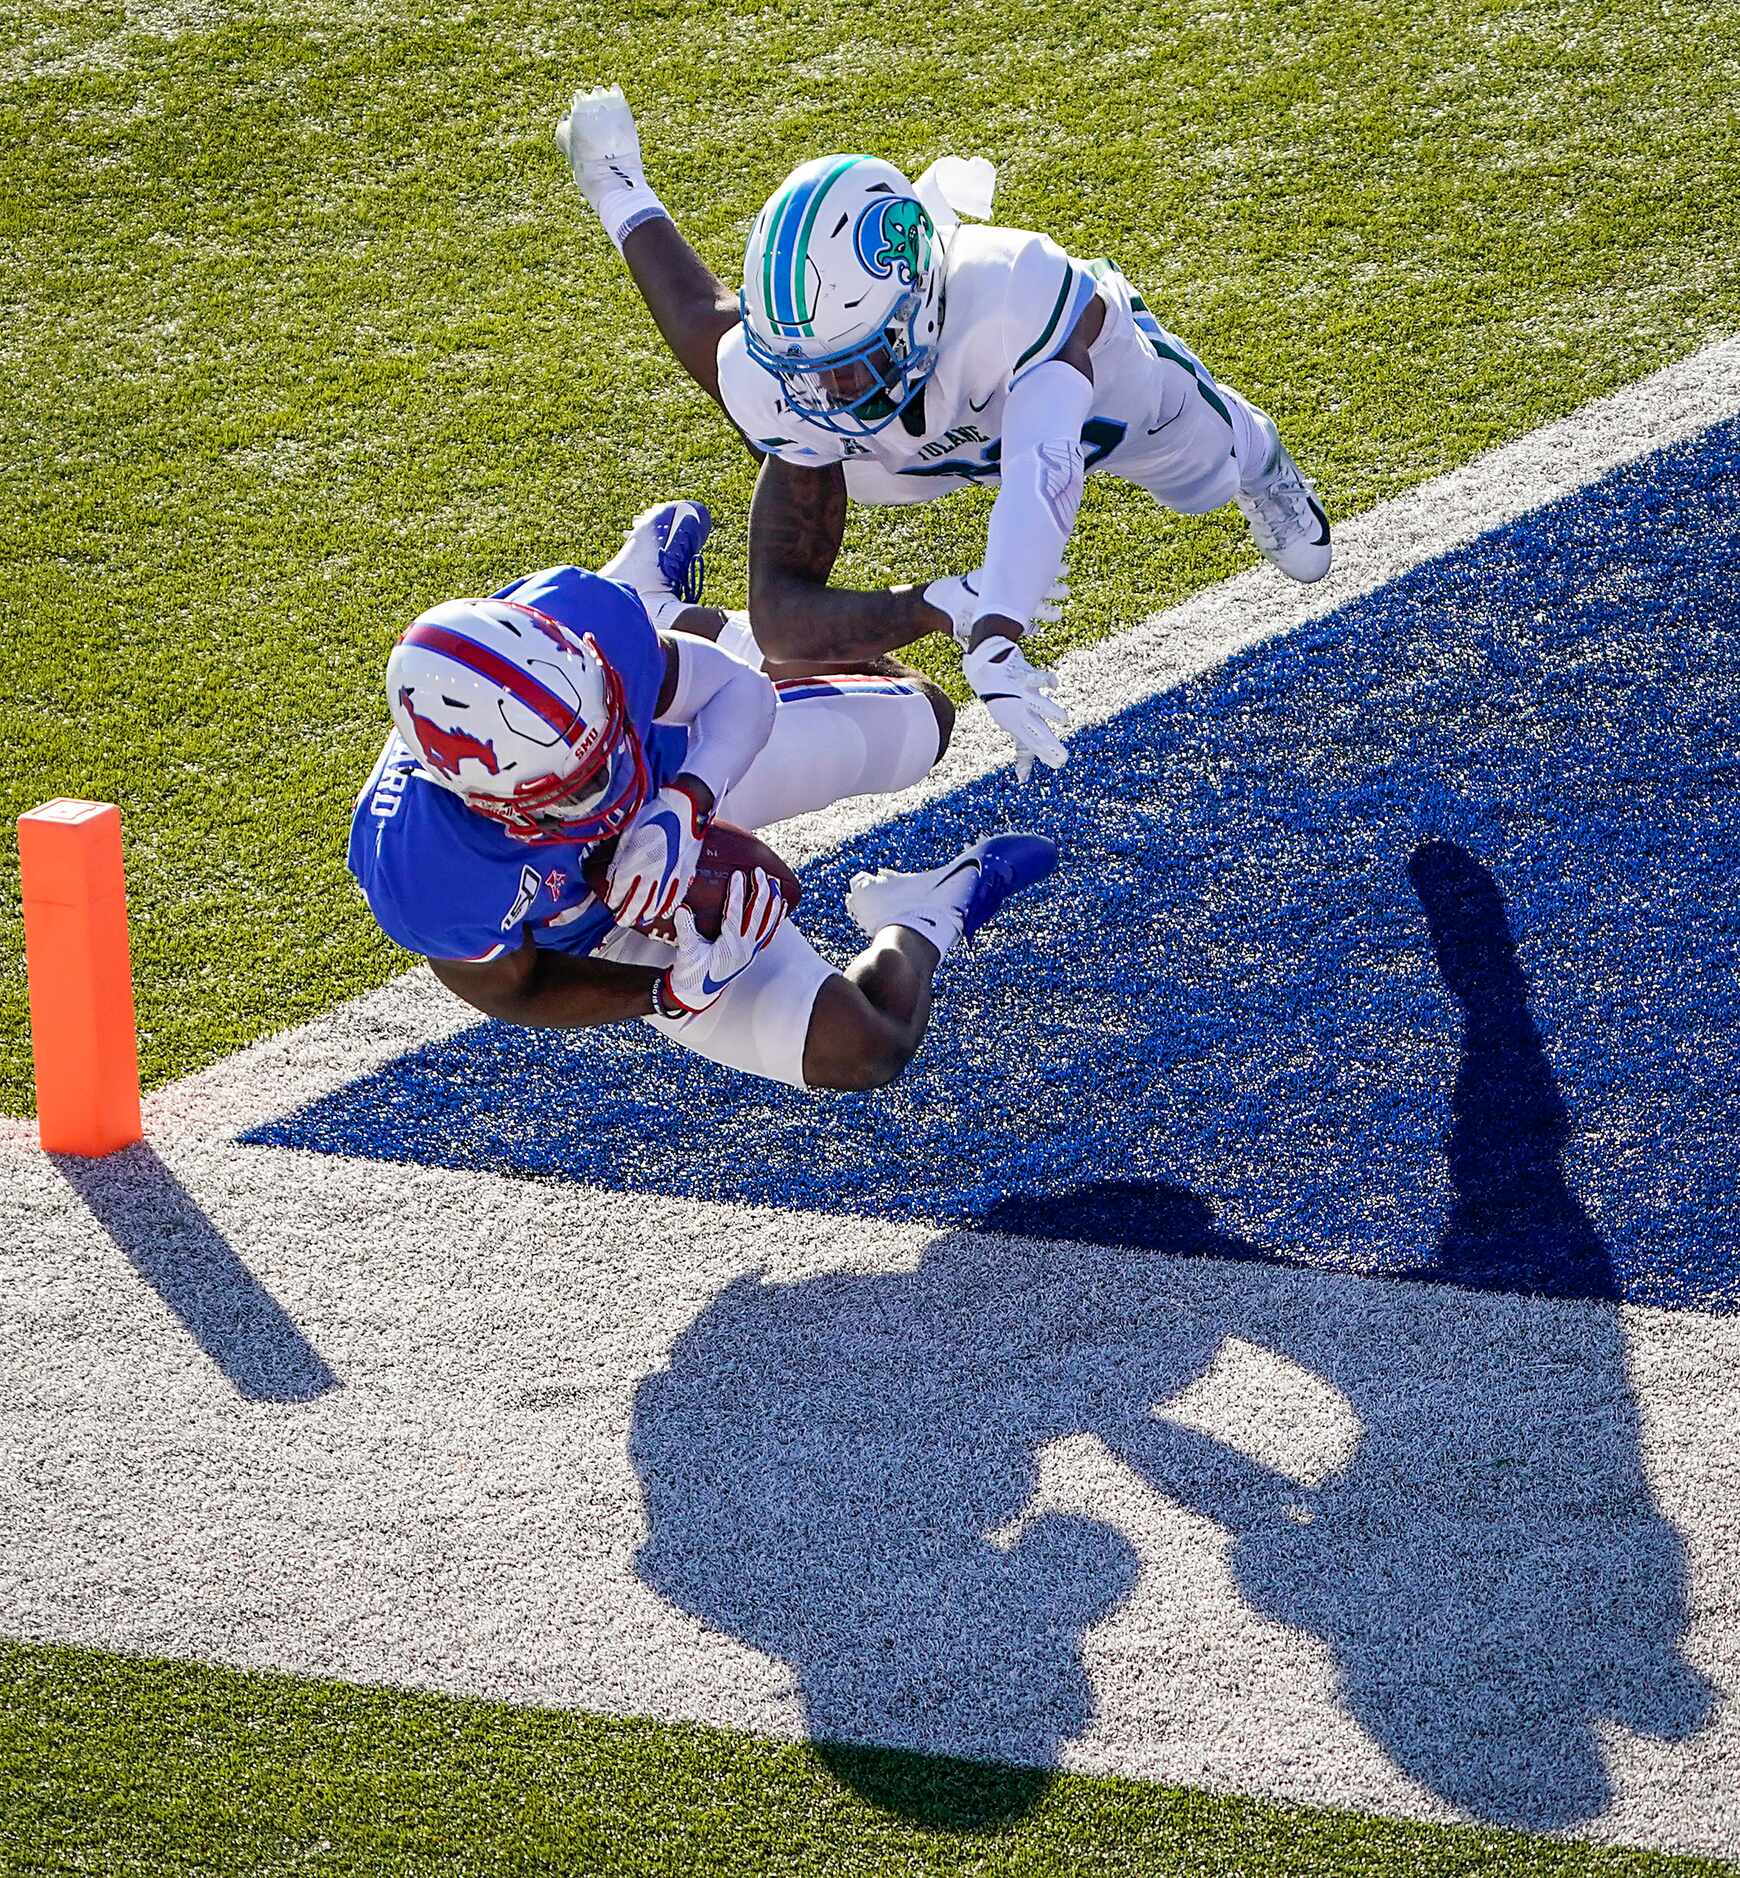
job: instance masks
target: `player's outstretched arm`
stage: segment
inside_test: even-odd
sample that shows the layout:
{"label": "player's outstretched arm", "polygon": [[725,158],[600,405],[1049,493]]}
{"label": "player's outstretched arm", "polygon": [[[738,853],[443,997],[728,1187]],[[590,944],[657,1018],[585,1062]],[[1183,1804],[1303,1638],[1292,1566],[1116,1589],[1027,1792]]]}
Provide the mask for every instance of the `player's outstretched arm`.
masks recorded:
{"label": "player's outstretched arm", "polygon": [[990,634],[1020,638],[1058,578],[1083,489],[1079,430],[1092,411],[1095,378],[1090,349],[1103,328],[1105,306],[1096,296],[1090,300],[1060,349],[1047,360],[1021,373],[1010,386],[1005,408],[1001,483],[993,506],[980,585],[980,612],[967,638],[971,648]]}
{"label": "player's outstretched arm", "polygon": [[1015,376],[1004,409],[1001,483],[992,511],[980,588],[980,611],[968,631],[962,673],[1016,746],[1018,776],[1025,781],[1036,759],[1055,769],[1068,759],[1059,731],[1067,725],[1067,714],[1049,695],[1056,678],[1029,666],[1018,643],[1058,579],[1081,499],[1084,467],[1079,437],[1092,408],[1095,378],[1089,350],[1103,326],[1104,304],[1094,295],[1057,353]]}
{"label": "player's outstretched arm", "polygon": [[636,122],[618,86],[577,93],[557,128],[556,140],[570,164],[576,183],[592,205],[623,258],[661,332],[679,362],[713,399],[720,402],[716,356],[720,337],[737,322],[737,303],[686,240],[644,177]]}
{"label": "player's outstretched arm", "polygon": [[718,382],[717,353],[720,339],[739,322],[736,302],[668,216],[645,223],[628,235],[621,252],[633,279],[672,353],[693,379],[724,410]]}
{"label": "player's outstretched arm", "polygon": [[843,540],[847,503],[844,469],[838,464],[806,468],[769,456],[762,466],[752,505],[749,536],[749,610],[758,644],[770,661],[855,662],[875,658],[932,633],[951,630],[951,616],[925,601],[919,585],[867,592],[831,588],[827,583]]}
{"label": "player's outstretched arm", "polygon": [[481,963],[430,958],[429,964],[436,977],[454,993],[489,1017],[533,1028],[584,1028],[650,1015],[654,1009],[654,986],[661,974],[653,969],[600,959],[575,956],[537,947],[528,935],[518,950]]}

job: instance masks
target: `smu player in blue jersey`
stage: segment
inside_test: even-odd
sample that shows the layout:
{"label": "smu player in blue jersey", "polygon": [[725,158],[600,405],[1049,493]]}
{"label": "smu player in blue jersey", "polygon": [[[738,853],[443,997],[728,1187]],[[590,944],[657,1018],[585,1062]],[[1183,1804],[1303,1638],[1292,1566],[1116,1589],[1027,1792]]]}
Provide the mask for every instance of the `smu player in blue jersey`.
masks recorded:
{"label": "smu player in blue jersey", "polygon": [[[771,675],[716,642],[726,617],[698,606],[700,549],[711,523],[697,504],[672,504],[640,516],[622,552],[598,574],[567,565],[536,572],[484,600],[451,601],[420,616],[393,649],[386,678],[394,729],[358,801],[348,862],[384,932],[428,960],[442,982],[487,1015],[534,1027],[582,1027],[640,1017],[683,1046],[739,1069],[805,1088],[862,1089],[892,1081],[916,1052],[928,1022],[933,974],[952,946],[1055,865],[1056,848],[1038,836],[994,836],[925,874],[858,876],[848,906],[873,943],[842,972],[821,958],[790,922],[778,882],[760,871],[731,880],[719,937],[703,938],[683,902],[714,815],[753,829],[852,795],[893,791],[917,781],[941,755],[953,718],[946,696],[905,668]],[[675,927],[674,946],[642,929],[663,920]],[[726,636],[750,644],[741,619]]]}

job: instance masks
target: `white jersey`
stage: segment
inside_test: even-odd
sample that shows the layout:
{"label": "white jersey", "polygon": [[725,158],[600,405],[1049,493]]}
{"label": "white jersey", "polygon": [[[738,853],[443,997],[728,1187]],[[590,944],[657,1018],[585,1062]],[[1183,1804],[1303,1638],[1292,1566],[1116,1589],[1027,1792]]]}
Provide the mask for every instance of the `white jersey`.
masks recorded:
{"label": "white jersey", "polygon": [[[844,436],[798,418],[786,405],[777,379],[749,358],[740,324],[723,335],[717,353],[722,400],[735,423],[756,447],[799,466],[844,463],[850,497],[871,504],[914,503],[999,478],[1004,405],[1012,384],[1060,351],[1096,291],[1107,309],[1101,334],[1090,350],[1095,386],[1093,413],[1081,431],[1085,468],[1125,474],[1137,481],[1158,440],[1180,414],[1192,387],[1214,405],[1214,384],[1197,360],[1155,321],[1121,274],[1106,261],[1076,261],[1044,234],[980,225],[961,225],[950,234],[945,252],[941,327],[934,373],[900,416],[871,436]],[[1230,452],[1230,434],[1217,429],[1210,446],[1223,458]]]}

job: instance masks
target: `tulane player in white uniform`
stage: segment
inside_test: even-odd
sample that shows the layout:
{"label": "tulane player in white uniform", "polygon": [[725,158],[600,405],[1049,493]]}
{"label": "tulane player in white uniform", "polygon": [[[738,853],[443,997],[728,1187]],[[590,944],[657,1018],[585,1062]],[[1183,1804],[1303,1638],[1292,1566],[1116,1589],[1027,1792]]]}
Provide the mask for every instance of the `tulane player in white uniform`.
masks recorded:
{"label": "tulane player in white uniform", "polygon": [[[1048,617],[1086,472],[1118,473],[1178,512],[1203,513],[1235,500],[1263,553],[1293,578],[1311,582],[1329,571],[1332,544],[1324,511],[1266,415],[1212,375],[1107,261],[1077,261],[1042,234],[961,222],[990,214],[993,171],[983,160],[943,159],[913,184],[888,162],[858,155],[820,157],[795,169],[754,220],[740,295],[731,297],[689,247],[644,179],[634,118],[615,87],[577,95],[557,138],[676,355],[765,460],[752,513],[750,615],[761,650],[780,659],[865,660],[946,626],[964,645],[963,673],[1016,743],[1022,768],[1066,759],[1048,675],[1030,668],[1017,643],[1033,620]],[[849,497],[872,505],[921,501],[981,482],[997,488],[983,566],[973,574],[869,595],[828,587]]]}

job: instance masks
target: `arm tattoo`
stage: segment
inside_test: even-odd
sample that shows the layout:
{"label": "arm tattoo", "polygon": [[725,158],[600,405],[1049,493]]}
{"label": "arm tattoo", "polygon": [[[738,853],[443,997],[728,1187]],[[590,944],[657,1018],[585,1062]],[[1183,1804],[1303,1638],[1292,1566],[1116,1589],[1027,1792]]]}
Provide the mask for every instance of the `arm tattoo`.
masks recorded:
{"label": "arm tattoo", "polygon": [[752,579],[758,571],[825,586],[843,539],[847,500],[843,467],[836,465],[812,469],[794,467],[770,456],[758,477],[752,506],[750,551]]}
{"label": "arm tattoo", "polygon": [[871,593],[827,587],[843,539],[847,501],[844,469],[838,465],[812,469],[793,466],[769,456],[758,479],[750,519],[750,612],[762,648],[777,660],[853,662],[873,658],[950,625],[945,614],[923,602],[920,588],[907,587]]}

